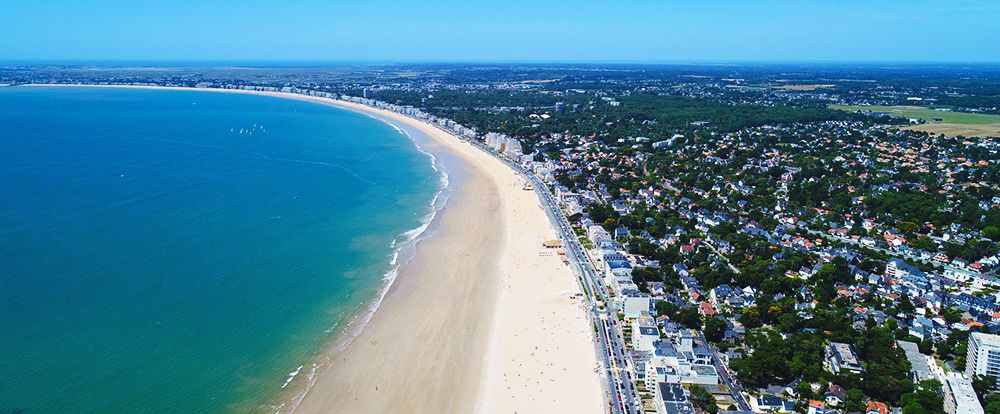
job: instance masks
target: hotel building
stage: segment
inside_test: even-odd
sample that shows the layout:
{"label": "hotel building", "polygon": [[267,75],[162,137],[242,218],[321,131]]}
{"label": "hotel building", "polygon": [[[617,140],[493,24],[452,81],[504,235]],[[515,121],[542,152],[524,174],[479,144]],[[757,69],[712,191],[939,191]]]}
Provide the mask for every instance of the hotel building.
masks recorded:
{"label": "hotel building", "polygon": [[978,375],[984,375],[996,379],[1000,376],[1000,336],[977,332],[973,332],[969,338],[966,371],[967,376],[971,379]]}

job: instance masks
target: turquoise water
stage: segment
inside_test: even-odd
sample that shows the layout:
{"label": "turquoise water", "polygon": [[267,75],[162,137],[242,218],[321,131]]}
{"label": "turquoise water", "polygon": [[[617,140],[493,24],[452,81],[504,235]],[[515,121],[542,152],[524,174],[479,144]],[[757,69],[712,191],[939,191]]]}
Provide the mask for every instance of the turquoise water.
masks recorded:
{"label": "turquoise water", "polygon": [[392,241],[425,221],[439,182],[428,157],[392,127],[365,116],[314,103],[260,96],[189,91],[76,88],[0,88],[0,413],[136,412],[185,413],[265,411],[292,372],[302,365],[379,292],[393,256]]}

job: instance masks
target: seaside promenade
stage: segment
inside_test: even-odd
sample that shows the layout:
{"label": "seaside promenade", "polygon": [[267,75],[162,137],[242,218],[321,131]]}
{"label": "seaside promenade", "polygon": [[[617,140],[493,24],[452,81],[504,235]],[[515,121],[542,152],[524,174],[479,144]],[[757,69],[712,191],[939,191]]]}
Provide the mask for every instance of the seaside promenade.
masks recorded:
{"label": "seaside promenade", "polygon": [[[610,301],[607,288],[580,244],[573,230],[562,211],[556,198],[544,183],[532,172],[514,160],[497,152],[475,139],[463,139],[467,143],[503,163],[530,183],[549,222],[565,250],[571,268],[585,294],[587,302],[584,306],[588,314],[588,322],[595,330],[594,352],[600,357],[599,369],[604,373],[601,386],[604,399],[610,402],[608,406],[612,413],[632,413],[640,411],[638,393],[632,380],[626,375],[629,358],[625,351],[625,342],[620,328],[614,322],[616,318],[612,309],[605,306]],[[429,122],[418,114],[408,113],[399,113],[417,122]],[[454,137],[461,136],[463,131],[445,131],[438,125],[433,126]],[[383,109],[391,105],[381,104]]]}
{"label": "seaside promenade", "polygon": [[[455,315],[440,316],[460,342],[483,346],[469,353],[455,352],[442,357],[424,349],[440,340],[414,341],[413,357],[432,362],[438,360],[465,361],[466,370],[432,370],[411,373],[404,365],[386,365],[386,374],[396,374],[395,380],[409,387],[430,388],[439,393],[413,394],[410,398],[385,392],[353,394],[359,403],[368,398],[379,398],[381,408],[385,401],[396,401],[409,412],[498,412],[543,413],[561,411],[595,413],[606,412],[608,395],[602,392],[602,375],[599,370],[610,365],[596,362],[593,314],[598,308],[592,298],[581,302],[582,291],[594,292],[596,288],[578,284],[579,277],[556,254],[542,246],[544,241],[558,237],[568,246],[576,242],[550,193],[532,173],[477,146],[476,141],[459,139],[459,135],[410,114],[343,100],[330,102],[343,108],[364,112],[390,122],[402,122],[432,138],[423,149],[434,154],[449,154],[462,160],[462,168],[471,178],[455,191],[454,202],[443,210],[440,217],[444,232],[426,243],[449,245],[448,255],[473,258],[466,276],[480,276],[468,280],[480,306],[465,309],[482,321],[484,317],[490,320],[477,326],[490,328],[488,332],[453,323]],[[327,375],[322,375],[296,412],[324,412],[330,408],[343,407],[337,398],[317,397],[352,385],[324,378],[333,378],[344,359],[332,362]],[[418,267],[438,259],[426,260],[431,250],[419,244],[413,266],[404,266],[398,279],[433,284],[441,271]],[[412,323],[426,316],[398,310],[389,297],[404,286],[397,280],[387,296],[386,302],[362,334],[378,335],[380,319],[402,314]],[[489,249],[462,239],[476,233],[472,223],[497,223],[500,227],[489,234],[496,238]],[[436,302],[454,300],[449,288],[429,293],[427,298]],[[582,250],[568,251],[571,266],[578,266]],[[411,339],[394,332],[397,347],[411,343]],[[347,409],[368,409],[369,404],[347,405]],[[525,190],[524,180],[532,181],[534,189]],[[632,398],[627,395],[620,406],[625,407]],[[432,329],[434,335],[446,334],[438,329]],[[494,196],[497,202],[482,203]],[[439,371],[441,377],[426,374]],[[352,359],[348,348],[343,355]],[[606,348],[624,350],[620,345]],[[498,254],[495,259],[485,252]]]}

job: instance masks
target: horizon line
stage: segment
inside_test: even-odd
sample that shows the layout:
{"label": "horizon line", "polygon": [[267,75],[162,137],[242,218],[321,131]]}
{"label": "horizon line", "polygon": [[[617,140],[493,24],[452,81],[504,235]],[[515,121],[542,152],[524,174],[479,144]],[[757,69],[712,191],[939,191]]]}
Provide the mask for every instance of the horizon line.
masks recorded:
{"label": "horizon line", "polygon": [[467,60],[456,59],[426,60],[402,59],[398,60],[378,59],[345,59],[341,60],[327,59],[0,59],[0,67],[17,66],[97,66],[102,67],[115,66],[158,67],[291,67],[410,65],[572,65],[576,66],[595,65],[618,66],[743,66],[766,65],[914,65],[945,65],[949,66],[966,65],[985,66],[1000,65],[1000,61],[994,61],[864,60],[843,59],[837,60],[811,59],[742,59],[642,60]]}

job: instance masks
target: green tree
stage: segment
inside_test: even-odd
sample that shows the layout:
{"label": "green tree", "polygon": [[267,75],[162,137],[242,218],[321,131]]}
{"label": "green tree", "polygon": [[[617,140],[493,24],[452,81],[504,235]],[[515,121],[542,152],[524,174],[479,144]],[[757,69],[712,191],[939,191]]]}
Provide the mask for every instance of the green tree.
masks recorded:
{"label": "green tree", "polygon": [[946,360],[950,359],[953,351],[953,345],[948,341],[944,341],[937,343],[935,347],[935,351],[939,358]]}
{"label": "green tree", "polygon": [[988,402],[984,407],[984,414],[1000,414],[1000,398],[991,398]]}
{"label": "green tree", "polygon": [[953,362],[956,367],[960,371],[965,371],[967,361],[966,357],[968,348],[968,342],[963,342],[956,347],[953,353],[955,356]]}
{"label": "green tree", "polygon": [[993,226],[986,226],[982,231],[982,236],[991,240],[995,242],[1000,242],[1000,228]]}
{"label": "green tree", "polygon": [[707,340],[714,342],[720,342],[724,337],[725,331],[727,328],[726,322],[718,318],[713,317],[709,318],[706,318],[704,325],[704,334]]}
{"label": "green tree", "polygon": [[800,397],[806,399],[810,399],[814,398],[814,394],[811,386],[808,382],[802,381],[797,385],[796,390]]}
{"label": "green tree", "polygon": [[866,407],[865,402],[866,398],[864,392],[857,388],[850,388],[846,393],[845,412],[864,412]]}
{"label": "green tree", "polygon": [[918,345],[918,349],[920,353],[927,355],[931,355],[933,352],[934,343],[933,340],[929,338],[924,338]]}
{"label": "green tree", "polygon": [[916,223],[908,221],[899,221],[896,225],[896,229],[901,233],[908,236],[914,234],[918,229],[919,231],[919,227]]}
{"label": "green tree", "polygon": [[756,305],[752,305],[744,309],[739,319],[741,323],[748,328],[754,328],[762,326],[762,319],[759,310]]}
{"label": "green tree", "polygon": [[618,220],[613,218],[609,218],[605,220],[604,219],[603,226],[606,230],[610,232],[614,230],[618,225]]}
{"label": "green tree", "polygon": [[952,324],[961,321],[961,312],[953,308],[944,308],[941,313],[941,315],[947,323]]}
{"label": "green tree", "polygon": [[679,323],[690,329],[699,329],[702,325],[701,316],[697,309],[693,307],[687,307],[676,313],[674,321]]}
{"label": "green tree", "polygon": [[907,316],[912,315],[915,311],[915,307],[909,297],[905,294],[900,297],[899,311],[903,314],[901,315]]}
{"label": "green tree", "polygon": [[672,320],[674,319],[674,315],[677,313],[680,308],[676,305],[670,302],[666,301],[660,301],[655,303],[655,308],[657,312],[657,316],[666,316]]}
{"label": "green tree", "polygon": [[719,409],[713,395],[700,385],[695,385],[690,388],[691,396],[691,401],[694,406],[702,410],[711,414],[717,413]]}
{"label": "green tree", "polygon": [[918,404],[909,404],[911,405],[904,406],[902,410],[902,414],[931,414]]}
{"label": "green tree", "polygon": [[919,236],[907,242],[908,246],[913,248],[932,252],[937,249],[937,244],[930,238],[926,236]]}
{"label": "green tree", "polygon": [[795,313],[785,313],[778,317],[776,327],[782,332],[789,333],[793,332],[798,329],[801,322],[801,318]]}
{"label": "green tree", "polygon": [[972,380],[972,385],[981,403],[985,405],[988,401],[988,397],[997,390],[996,380],[990,377],[983,375],[975,375]]}
{"label": "green tree", "polygon": [[938,393],[941,388],[941,383],[936,380],[925,380],[916,385],[913,391],[902,395],[899,404],[903,407],[902,411],[906,414],[944,414],[943,399]]}
{"label": "green tree", "polygon": [[862,380],[860,387],[868,397],[881,401],[898,401],[902,395],[913,391],[913,384],[908,377],[910,365],[901,349],[896,348],[894,336],[892,332],[881,327],[875,327],[859,333],[852,333],[858,355],[866,365],[866,369],[862,375]]}

